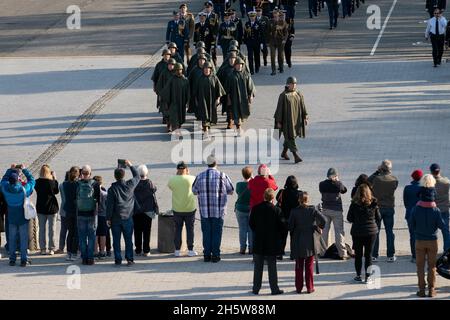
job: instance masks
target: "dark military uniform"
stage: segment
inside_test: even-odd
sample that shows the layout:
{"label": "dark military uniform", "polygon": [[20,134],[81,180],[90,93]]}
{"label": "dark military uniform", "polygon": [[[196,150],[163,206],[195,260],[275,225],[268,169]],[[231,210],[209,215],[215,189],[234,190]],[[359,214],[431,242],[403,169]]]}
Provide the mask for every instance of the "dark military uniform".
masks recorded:
{"label": "dark military uniform", "polygon": [[267,64],[268,49],[267,44],[270,39],[270,21],[268,17],[263,15],[260,17],[257,16],[256,20],[260,25],[262,35],[261,40],[264,65],[265,67]]}
{"label": "dark military uniform", "polygon": [[177,21],[173,20],[168,22],[166,33],[166,43],[172,42],[176,43],[178,48],[178,52],[183,62],[184,59],[184,50],[183,50],[185,43],[189,41],[189,30],[188,26],[185,20],[181,19]]}
{"label": "dark military uniform", "polygon": [[237,38],[237,27],[234,22],[230,21],[227,23],[228,22],[224,22],[219,26],[218,42],[222,49],[222,51],[224,58],[225,58],[228,52],[228,49],[230,41]]}
{"label": "dark military uniform", "polygon": [[212,33],[213,40],[211,43],[211,51],[210,53],[212,57],[213,61],[216,66],[217,62],[217,58],[216,47],[217,43],[216,43],[219,30],[220,23],[219,20],[219,16],[216,12],[212,12],[208,15],[207,13],[206,19],[206,23],[207,21],[209,25]]}
{"label": "dark military uniform", "polygon": [[237,34],[235,39],[238,41],[240,47],[242,45],[243,41],[243,29],[244,29],[242,21],[240,18],[236,17],[233,21],[235,23],[237,30]]}
{"label": "dark military uniform", "polygon": [[292,54],[292,46],[293,40],[295,36],[294,20],[292,19],[287,18],[288,28],[288,37],[285,44],[284,48],[285,58],[289,68],[293,67],[292,66],[292,62],[291,60]]}
{"label": "dark military uniform", "polygon": [[189,34],[187,43],[185,41],[184,47],[184,51],[186,55],[188,64],[192,53],[190,46],[190,41],[193,40],[194,31],[195,25],[195,21],[194,17],[192,13],[187,12],[184,17],[180,15],[181,19],[185,21],[185,23],[188,27]]}
{"label": "dark military uniform", "polygon": [[211,49],[213,45],[215,45],[216,36],[215,31],[217,30],[210,25],[209,21],[205,21],[203,24],[199,22],[195,24],[194,41],[195,44],[200,41],[203,41],[205,44],[205,49],[208,54],[211,54]]}
{"label": "dark military uniform", "polygon": [[246,44],[248,53],[248,58],[249,66],[251,74],[259,72],[260,66],[260,47],[262,42],[261,40],[263,36],[262,33],[262,29],[259,23],[255,20],[254,22],[250,21],[246,22],[244,30],[244,43]]}

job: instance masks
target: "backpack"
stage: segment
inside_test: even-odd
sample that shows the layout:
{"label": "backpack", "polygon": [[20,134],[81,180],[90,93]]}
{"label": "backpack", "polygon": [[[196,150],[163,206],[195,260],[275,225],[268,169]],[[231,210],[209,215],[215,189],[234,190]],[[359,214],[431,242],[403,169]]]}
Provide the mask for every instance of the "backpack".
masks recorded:
{"label": "backpack", "polygon": [[[339,253],[337,248],[335,244],[332,244],[325,252],[322,258],[335,259],[337,260],[340,259]],[[346,250],[349,257],[354,257],[354,254],[352,249],[350,245],[349,244],[345,244]]]}
{"label": "backpack", "polygon": [[443,277],[449,280],[450,280],[450,249],[449,249],[438,259],[436,265],[437,273]]}
{"label": "backpack", "polygon": [[76,199],[77,206],[77,210],[83,212],[90,212],[95,210],[96,208],[96,200],[94,197],[94,187],[95,181],[91,179],[91,180],[86,181],[82,180],[78,182],[77,195],[77,201]]}

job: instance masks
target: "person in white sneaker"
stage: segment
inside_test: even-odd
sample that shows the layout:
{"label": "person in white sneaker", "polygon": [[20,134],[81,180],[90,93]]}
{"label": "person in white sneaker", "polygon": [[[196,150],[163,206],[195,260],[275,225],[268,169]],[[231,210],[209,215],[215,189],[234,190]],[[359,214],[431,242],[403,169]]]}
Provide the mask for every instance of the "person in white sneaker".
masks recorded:
{"label": "person in white sneaker", "polygon": [[199,254],[193,249],[194,245],[194,228],[196,208],[196,201],[195,196],[192,191],[192,186],[195,180],[195,176],[190,175],[188,168],[186,163],[182,161],[177,164],[177,174],[169,179],[168,186],[172,193],[172,208],[174,215],[175,228],[176,228],[174,241],[175,249],[174,255],[178,257],[182,256],[180,251],[182,242],[182,235],[183,224],[185,225],[187,236],[188,256],[193,257]]}

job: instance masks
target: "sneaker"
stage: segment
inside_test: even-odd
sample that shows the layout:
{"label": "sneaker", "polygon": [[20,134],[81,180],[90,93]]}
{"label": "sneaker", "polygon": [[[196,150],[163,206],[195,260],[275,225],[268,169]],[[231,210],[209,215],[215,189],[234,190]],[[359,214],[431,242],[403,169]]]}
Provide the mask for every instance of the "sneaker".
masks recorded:
{"label": "sneaker", "polygon": [[393,257],[388,257],[387,260],[387,262],[394,262],[398,259],[397,258],[396,256],[391,256]]}
{"label": "sneaker", "polygon": [[63,254],[64,252],[64,250],[59,249],[55,251],[54,250],[54,254]]}
{"label": "sneaker", "polygon": [[180,257],[181,255],[181,254],[180,250],[175,250],[174,255],[176,257]]}
{"label": "sneaker", "polygon": [[127,261],[127,266],[130,267],[136,264],[135,263],[135,262],[131,260]]}
{"label": "sneaker", "polygon": [[143,253],[142,256],[147,257],[151,256],[150,255],[149,251],[148,253]]}
{"label": "sneaker", "polygon": [[372,262],[374,262],[374,263],[378,262],[378,257],[372,257]]}
{"label": "sneaker", "polygon": [[362,280],[361,276],[356,276],[355,278],[354,276],[354,281],[359,282],[360,282],[361,284]]}
{"label": "sneaker", "polygon": [[49,250],[48,255],[53,256],[55,253],[53,250]]}
{"label": "sneaker", "polygon": [[199,254],[197,252],[193,250],[189,250],[188,252],[188,256],[191,257],[197,256]]}
{"label": "sneaker", "polygon": [[16,262],[14,261],[9,261],[9,266],[15,266],[16,264]]}

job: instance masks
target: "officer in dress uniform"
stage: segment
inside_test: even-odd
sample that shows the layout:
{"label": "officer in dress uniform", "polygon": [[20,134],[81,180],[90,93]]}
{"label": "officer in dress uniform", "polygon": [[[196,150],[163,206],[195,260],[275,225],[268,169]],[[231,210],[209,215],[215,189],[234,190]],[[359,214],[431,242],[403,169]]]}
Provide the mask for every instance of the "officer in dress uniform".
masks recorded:
{"label": "officer in dress uniform", "polygon": [[219,26],[218,42],[221,47],[224,58],[226,57],[231,40],[236,40],[237,36],[237,28],[234,22],[231,21],[231,14],[228,10],[225,14],[225,21]]}
{"label": "officer in dress uniform", "polygon": [[260,68],[260,52],[261,40],[263,36],[261,27],[256,20],[256,12],[251,10],[248,14],[250,20],[246,22],[244,30],[244,42],[247,46],[248,58],[249,66],[251,74],[258,73]]}
{"label": "officer in dress uniform", "polygon": [[190,47],[190,43],[193,39],[195,24],[195,20],[193,14],[187,11],[187,5],[188,4],[184,3],[179,6],[180,12],[180,19],[184,20],[186,25],[188,26],[189,33],[189,37],[187,42],[185,42],[184,47],[184,51],[187,59],[187,63],[189,63],[192,52]]}
{"label": "officer in dress uniform", "polygon": [[178,52],[182,60],[184,60],[184,51],[185,43],[189,43],[189,29],[184,20],[180,19],[180,15],[178,11],[173,11],[173,20],[168,22],[166,33],[166,44],[172,42],[176,44],[178,49]]}
{"label": "officer in dress uniform", "polygon": [[240,47],[242,45],[243,41],[243,24],[241,19],[236,16],[236,10],[232,8],[231,8],[227,11],[231,13],[231,20],[236,26],[237,30],[237,34],[235,39],[238,41]]}
{"label": "officer in dress uniform", "polygon": [[262,38],[261,36],[261,50],[262,48],[264,66],[267,66],[267,62],[268,50],[267,44],[269,40],[269,29],[270,21],[268,17],[263,14],[264,11],[262,7],[257,7],[256,10],[256,20],[259,24],[261,29]]}
{"label": "officer in dress uniform", "polygon": [[258,8],[262,9],[262,15],[269,18],[271,9],[270,8],[270,4],[269,0],[256,0],[255,5],[256,10],[258,10]]}
{"label": "officer in dress uniform", "polygon": [[217,65],[217,55],[216,50],[217,42],[217,38],[219,31],[220,22],[219,21],[219,15],[213,11],[212,3],[208,1],[204,3],[204,11],[202,12],[206,13],[206,21],[208,24],[212,33],[211,51],[210,55],[211,54],[214,64]]}
{"label": "officer in dress uniform", "polygon": [[271,75],[276,75],[276,67],[275,58],[277,55],[278,65],[278,69],[281,74],[284,70],[284,45],[287,39],[288,35],[288,26],[286,22],[282,17],[280,13],[279,9],[275,8],[273,12],[273,18],[270,25],[270,40],[269,45],[270,49],[271,63],[272,71]]}
{"label": "officer in dress uniform", "polygon": [[285,44],[284,48],[285,58],[289,68],[293,67],[292,66],[292,59],[291,61],[292,53],[292,46],[293,40],[295,37],[294,19],[292,18],[288,18],[286,15],[285,19],[288,25],[288,37]]}
{"label": "officer in dress uniform", "polygon": [[199,20],[201,21],[195,24],[194,37],[194,42],[196,47],[199,41],[203,42],[205,46],[204,47],[207,53],[211,55],[211,49],[213,44],[215,44],[215,35],[214,30],[211,26],[209,22],[206,18],[207,14],[204,12],[200,12],[199,15]]}

